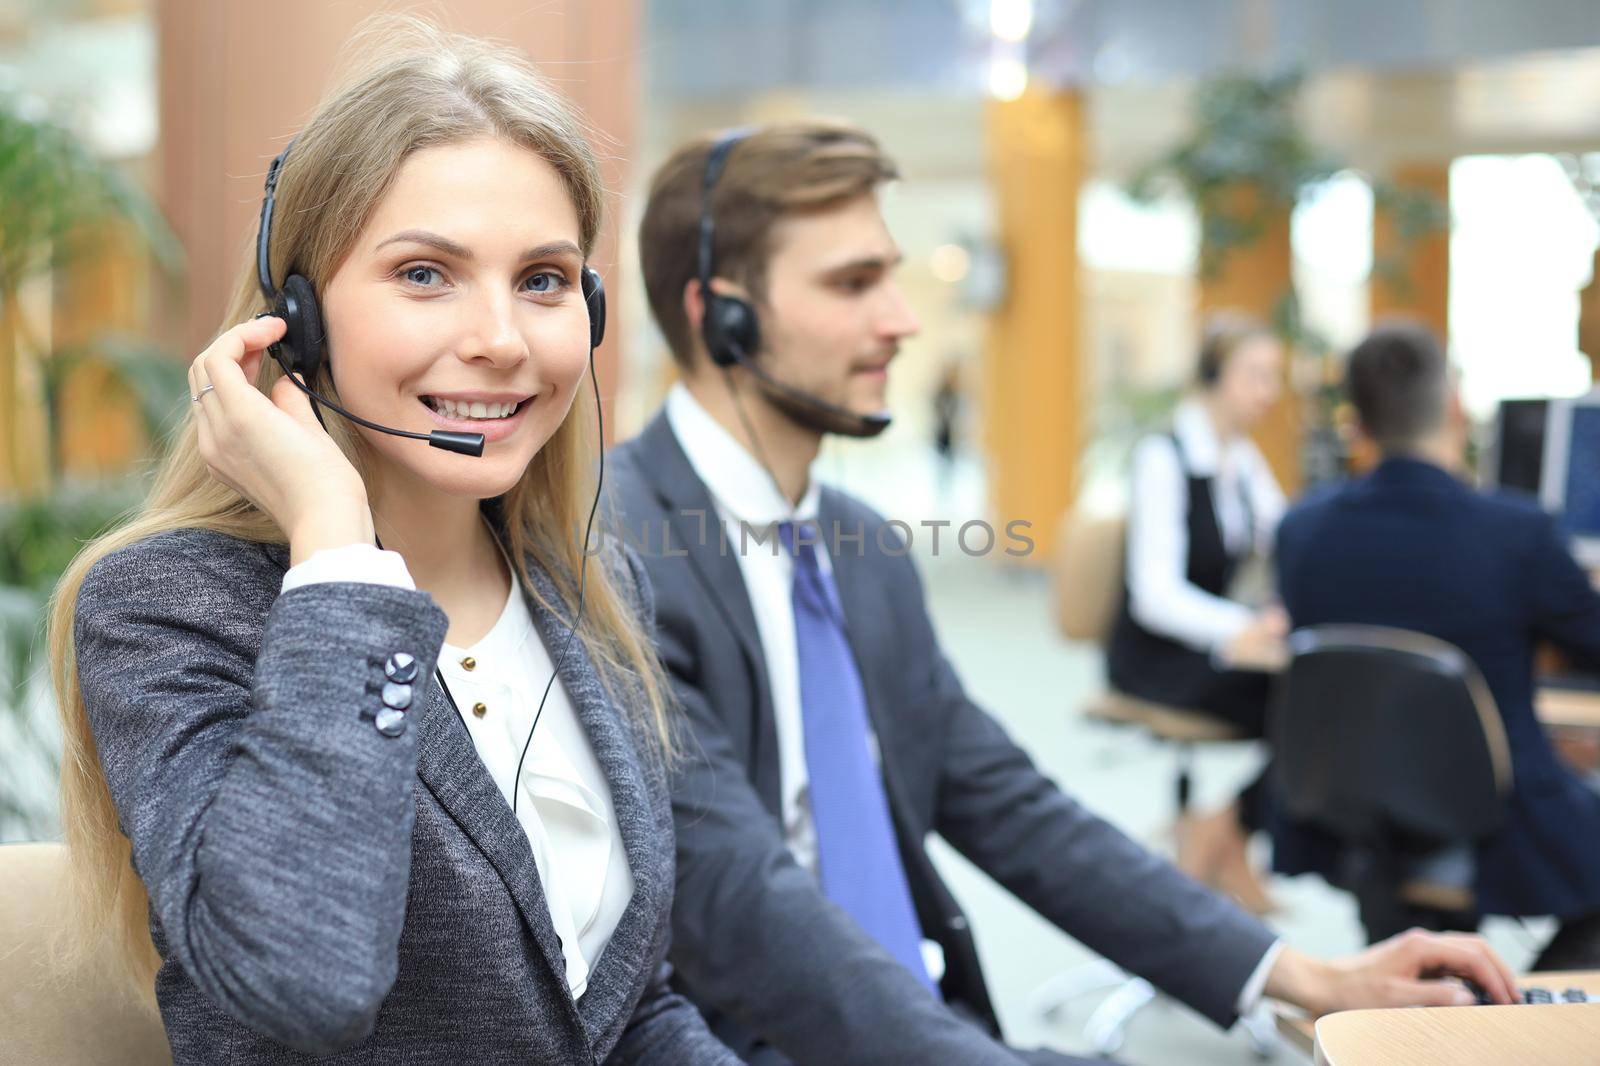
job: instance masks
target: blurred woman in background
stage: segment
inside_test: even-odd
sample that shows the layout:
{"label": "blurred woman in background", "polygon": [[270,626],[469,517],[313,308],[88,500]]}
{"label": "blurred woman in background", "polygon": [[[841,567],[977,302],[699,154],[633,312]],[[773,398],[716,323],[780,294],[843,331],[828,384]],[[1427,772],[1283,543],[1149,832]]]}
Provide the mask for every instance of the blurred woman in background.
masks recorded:
{"label": "blurred woman in background", "polygon": [[[1142,439],[1133,454],[1126,550],[1125,593],[1107,653],[1111,686],[1127,695],[1220,718],[1248,737],[1264,736],[1270,674],[1250,667],[1270,663],[1280,652],[1289,626],[1286,614],[1276,605],[1253,606],[1234,597],[1236,581],[1252,557],[1266,554],[1286,505],[1283,492],[1250,436],[1280,397],[1284,355],[1280,342],[1265,324],[1237,314],[1218,314],[1205,324],[1193,391],[1175,409],[1169,429]],[[1261,826],[1261,781],[1256,781],[1229,807],[1209,817],[1191,818],[1179,827],[1179,866],[1197,879],[1229,892],[1253,910],[1269,910],[1270,902],[1250,869],[1245,850],[1248,834]]]}

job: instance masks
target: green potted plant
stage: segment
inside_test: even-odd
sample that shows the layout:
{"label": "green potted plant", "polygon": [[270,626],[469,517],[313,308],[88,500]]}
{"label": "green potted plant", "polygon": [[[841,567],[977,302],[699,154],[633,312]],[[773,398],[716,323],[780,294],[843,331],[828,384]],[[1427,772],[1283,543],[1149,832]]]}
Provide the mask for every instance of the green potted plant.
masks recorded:
{"label": "green potted plant", "polygon": [[[52,835],[55,826],[49,790],[59,746],[53,717],[39,708],[48,697],[40,663],[43,608],[59,574],[83,541],[99,533],[139,500],[144,488],[138,478],[119,479],[108,485],[73,485],[63,481],[60,406],[63,387],[72,371],[89,364],[103,365],[136,399],[150,441],[162,439],[183,406],[185,367],[158,347],[107,334],[82,344],[51,350],[24,314],[24,288],[62,269],[79,256],[94,253],[106,230],[119,226],[132,234],[166,276],[174,275],[182,263],[178,243],[147,197],[115,166],[98,159],[65,127],[42,116],[39,106],[19,96],[0,94],[0,400],[0,432],[11,434],[9,484],[24,485],[23,459],[44,456],[48,478],[43,491],[0,498],[0,753],[0,837]],[[43,440],[23,441],[21,410],[35,405],[45,412]],[[29,382],[39,391],[34,396],[21,395]],[[21,373],[29,363],[37,372]]]}
{"label": "green potted plant", "polygon": [[23,360],[34,360],[41,370],[37,376],[47,417],[43,449],[50,462],[52,485],[60,476],[59,419],[50,408],[70,370],[87,363],[101,363],[138,397],[148,428],[158,437],[170,417],[172,401],[184,377],[183,367],[161,351],[112,336],[53,352],[33,331],[21,297],[28,282],[68,267],[77,257],[96,254],[108,228],[119,227],[130,233],[167,277],[181,270],[181,247],[147,196],[117,166],[98,159],[66,127],[35,113],[38,109],[23,97],[0,93],[0,395],[16,407],[0,412],[0,430],[11,435],[9,484],[24,485],[22,463],[29,443],[16,438],[22,431]]}
{"label": "green potted plant", "polygon": [[[1311,191],[1351,166],[1307,137],[1298,118],[1298,104],[1304,76],[1293,72],[1267,76],[1231,74],[1201,82],[1193,94],[1193,127],[1182,140],[1141,167],[1128,182],[1131,197],[1149,203],[1174,187],[1193,204],[1200,221],[1199,273],[1202,279],[1215,278],[1229,254],[1260,241],[1271,221],[1282,218]],[[1392,219],[1398,247],[1373,261],[1373,278],[1403,294],[1409,285],[1404,266],[1415,243],[1447,226],[1447,207],[1426,191],[1397,186],[1384,177],[1364,175],[1373,193],[1375,209]],[[1303,466],[1311,482],[1336,473],[1343,463],[1325,451],[1342,447],[1332,425],[1336,391],[1323,387],[1306,399],[1312,409],[1305,423],[1307,452]],[[1330,341],[1305,321],[1292,284],[1288,284],[1273,298],[1270,319],[1278,332],[1292,348],[1324,363],[1331,353]],[[1334,375],[1318,375],[1325,382]]]}

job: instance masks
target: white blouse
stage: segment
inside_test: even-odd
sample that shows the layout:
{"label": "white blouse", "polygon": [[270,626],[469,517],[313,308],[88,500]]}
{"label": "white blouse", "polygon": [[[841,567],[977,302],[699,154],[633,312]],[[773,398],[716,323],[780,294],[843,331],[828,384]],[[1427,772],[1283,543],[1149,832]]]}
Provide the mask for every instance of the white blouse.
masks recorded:
{"label": "white blouse", "polygon": [[1268,552],[1287,502],[1264,457],[1246,436],[1220,440],[1206,410],[1196,399],[1181,402],[1174,415],[1173,433],[1183,450],[1182,461],[1169,435],[1151,435],[1139,443],[1133,457],[1127,544],[1128,583],[1131,615],[1146,629],[1206,653],[1222,647],[1250,622],[1254,613],[1248,606],[1207,592],[1188,581],[1188,492],[1185,474],[1213,478],[1213,501],[1224,542],[1231,552]]}
{"label": "white blouse", "polygon": [[[608,783],[560,679],[555,680],[522,767],[516,815],[529,840],[555,931],[561,940],[569,989],[575,1000],[584,994],[591,970],[605,948],[633,894],[634,882],[625,855]],[[444,643],[438,663],[484,765],[510,806],[518,762],[546,685],[555,665],[533,622],[512,567],[513,581],[504,608],[490,632],[468,648]],[[283,590],[320,581],[360,581],[416,588],[400,554],[369,545],[355,544],[317,552],[284,575]]]}

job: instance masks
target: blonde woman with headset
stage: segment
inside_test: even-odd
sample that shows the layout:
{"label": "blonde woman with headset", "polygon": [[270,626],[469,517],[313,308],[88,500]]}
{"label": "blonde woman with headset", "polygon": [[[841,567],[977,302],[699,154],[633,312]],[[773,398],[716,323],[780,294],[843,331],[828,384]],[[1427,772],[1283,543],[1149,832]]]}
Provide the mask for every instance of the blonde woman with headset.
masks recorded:
{"label": "blonde woman with headset", "polygon": [[[81,951],[116,943],[142,990],[153,989],[177,1063],[278,1063],[331,1054],[338,1062],[736,1062],[669,987],[665,955],[675,871],[665,772],[671,752],[667,694],[650,648],[651,600],[636,562],[605,537],[585,552],[597,492],[596,400],[583,387],[604,298],[585,265],[601,224],[602,184],[579,118],[517,52],[392,18],[368,29],[366,47],[272,171],[260,235],[262,263],[240,274],[221,334],[190,366],[192,410],[140,512],[82,550],[53,602],[50,638],[66,742],[62,789]],[[385,426],[445,444],[439,451],[377,429]],[[322,416],[322,407],[351,410],[360,426]]]}

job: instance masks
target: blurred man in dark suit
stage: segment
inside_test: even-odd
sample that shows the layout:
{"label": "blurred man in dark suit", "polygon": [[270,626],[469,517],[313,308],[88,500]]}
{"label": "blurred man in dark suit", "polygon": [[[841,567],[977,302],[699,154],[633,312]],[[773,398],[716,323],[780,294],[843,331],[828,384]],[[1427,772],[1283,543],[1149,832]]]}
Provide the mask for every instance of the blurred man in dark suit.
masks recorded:
{"label": "blurred man in dark suit", "polygon": [[[1421,326],[1399,324],[1378,329],[1350,353],[1347,386],[1363,431],[1382,452],[1381,464],[1367,476],[1315,496],[1293,509],[1278,528],[1279,593],[1296,627],[1335,623],[1382,625],[1426,633],[1461,648],[1479,668],[1498,705],[1512,754],[1514,786],[1505,825],[1477,848],[1473,882],[1481,914],[1556,915],[1564,923],[1535,966],[1539,970],[1592,968],[1600,957],[1600,796],[1557,758],[1533,710],[1534,652],[1539,642],[1551,641],[1583,664],[1600,667],[1600,596],[1571,555],[1553,519],[1528,497],[1474,491],[1460,476],[1465,426],[1443,351]],[[1337,873],[1338,856],[1332,842],[1306,827],[1281,824],[1274,834],[1275,864],[1280,871]]]}

